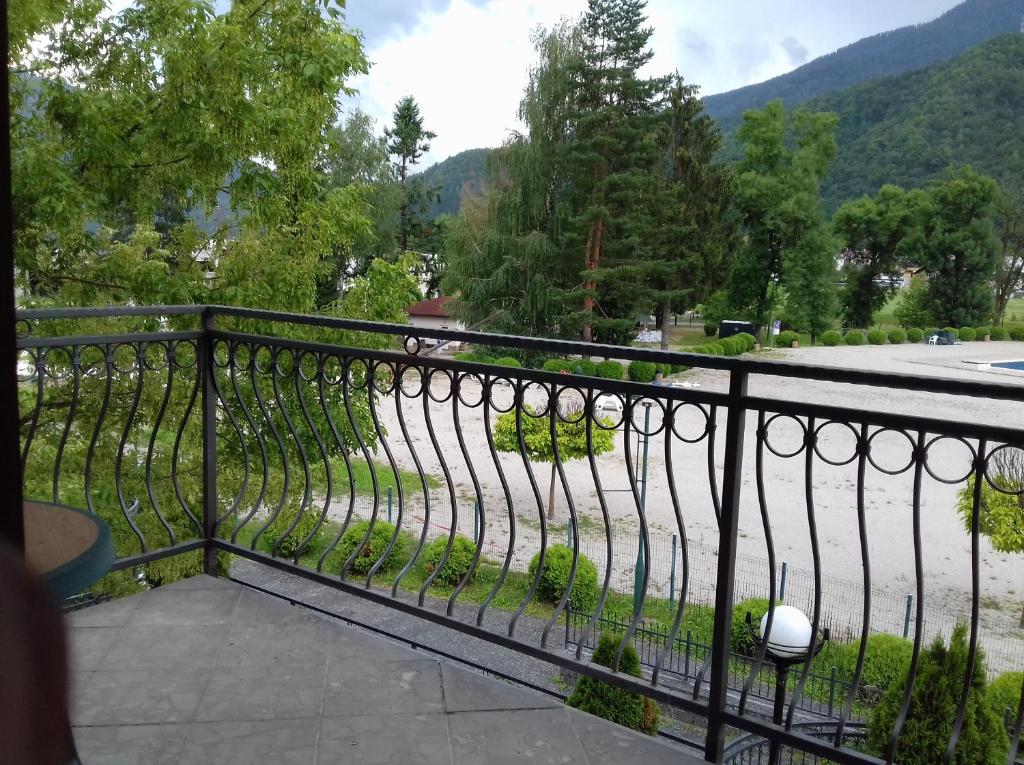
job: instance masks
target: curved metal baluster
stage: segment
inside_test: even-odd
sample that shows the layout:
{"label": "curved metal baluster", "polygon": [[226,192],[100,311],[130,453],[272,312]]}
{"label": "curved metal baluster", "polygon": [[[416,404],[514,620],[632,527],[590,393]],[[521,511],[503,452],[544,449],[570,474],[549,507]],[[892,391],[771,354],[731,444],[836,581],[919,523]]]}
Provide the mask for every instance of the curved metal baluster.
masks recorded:
{"label": "curved metal baluster", "polygon": [[[259,539],[274,522],[281,512],[286,504],[291,482],[291,473],[285,444],[262,395],[256,373],[255,355],[251,368],[251,375],[254,394],[259,408],[270,429],[281,455],[283,476],[283,484],[280,498],[265,523],[256,533],[251,542],[251,549],[255,550]],[[270,366],[270,371],[275,397],[279,394],[279,386],[276,380],[277,374],[276,358],[272,355]],[[275,553],[277,548],[275,544]]]}
{"label": "curved metal baluster", "polygon": [[172,393],[174,376],[174,368],[170,356],[170,347],[167,346],[168,354],[167,378],[165,382],[163,395],[152,427],[146,454],[144,469],[147,493],[156,516],[168,535],[168,545],[176,545],[177,539],[173,529],[167,522],[162,514],[153,484],[152,475],[152,465],[157,437]]}
{"label": "curved metal baluster", "polygon": [[24,440],[21,458],[21,471],[24,476],[26,469],[28,456],[37,427],[42,407],[44,395],[44,375],[46,350],[39,347],[36,358],[36,373],[37,381],[35,402],[30,420],[28,432]]}
{"label": "curved metal baluster", "polygon": [[95,454],[95,450],[102,432],[103,426],[111,395],[113,358],[109,346],[106,346],[104,357],[105,380],[103,397],[86,456],[84,483],[85,497],[88,511],[95,515],[96,511],[92,497],[92,465]]}
{"label": "curved metal baluster", "polygon": [[980,588],[979,558],[980,518],[982,502],[982,491],[985,479],[986,440],[980,439],[978,446],[978,451],[976,459],[972,503],[971,530],[971,571],[972,595],[970,633],[967,662],[957,713],[944,759],[945,765],[950,765],[953,761],[954,753],[962,731],[966,715],[968,698],[973,682],[978,651],[978,631]]}
{"label": "curved metal baluster", "polygon": [[523,410],[527,405],[525,401],[525,388],[522,380],[518,380],[515,404],[515,423],[518,448],[525,467],[530,485],[537,505],[540,522],[541,542],[539,559],[535,574],[530,586],[522,602],[514,613],[508,625],[508,636],[513,637],[515,625],[527,606],[534,598],[544,569],[547,547],[547,525],[543,501],[528,454],[523,434],[522,423]]}
{"label": "curved metal baluster", "polygon": [[709,484],[712,504],[718,523],[721,524],[721,503],[714,458],[715,454],[715,437],[717,429],[717,405],[711,405],[708,424],[708,446],[707,457]]}
{"label": "curved metal baluster", "polygon": [[[228,518],[236,515],[247,490],[250,477],[249,456],[247,443],[238,420],[231,410],[218,380],[216,364],[212,364],[210,370],[211,379],[216,396],[232,427],[238,439],[242,451],[243,467],[243,477],[237,494],[225,512],[215,520],[213,531],[215,537],[221,525]],[[234,351],[229,346],[229,367]]]}
{"label": "curved metal baluster", "polygon": [[[367,463],[373,490],[373,504],[368,526],[365,534],[348,558],[343,562],[339,575],[343,579],[352,563],[369,540],[378,516],[380,503],[380,491],[374,463],[368,447],[362,435],[351,408],[351,402],[347,392],[347,386],[348,368],[346,368],[346,386],[343,390],[347,416]],[[374,392],[374,371],[368,367],[366,375],[366,393],[369,410],[377,433],[381,432],[379,421],[377,417]],[[402,500],[401,480],[397,481],[399,497],[399,519],[398,528],[401,524]]]}
{"label": "curved metal baluster", "polygon": [[[651,561],[649,531],[637,487],[637,483],[629,437],[629,431],[636,402],[631,399],[627,404],[624,416],[624,449],[628,479],[640,523],[641,541],[644,559],[644,570],[641,582],[640,602],[634,604],[629,626],[618,646],[612,667],[613,671],[617,671],[622,654],[634,635],[643,613],[649,581]],[[644,438],[650,438],[645,433]]]}
{"label": "curved metal baluster", "polygon": [[[287,531],[279,536],[272,549],[272,555],[276,557],[284,540],[305,514],[312,501],[312,482],[308,456],[303,445],[301,438],[288,411],[288,406],[284,400],[280,385],[281,376],[278,372],[278,365],[274,363],[271,376],[275,399],[289,434],[296,443],[297,450],[302,466],[304,478],[304,487],[302,499],[295,519]],[[298,359],[294,358],[291,376],[298,377]],[[284,450],[287,447],[282,447],[282,455],[287,465],[287,456]],[[269,523],[277,519],[276,513]]]}
{"label": "curved metal baluster", "polygon": [[[231,534],[231,542],[236,544],[238,535],[243,527],[247,525],[263,505],[269,484],[270,472],[269,458],[264,437],[248,405],[238,382],[236,359],[237,355],[237,345],[232,348],[232,357],[229,364],[231,382],[233,391],[247,423],[255,438],[261,455],[262,473],[260,488],[250,510],[241,521],[237,523]],[[254,389],[256,385],[254,368],[255,364],[255,354],[250,349],[250,375]]]}
{"label": "curved metal baluster", "polygon": [[186,408],[183,414],[177,430],[172,451],[172,467],[171,474],[175,495],[185,514],[190,519],[197,534],[202,534],[203,530],[199,520],[191,510],[186,499],[179,480],[178,464],[180,452],[180,444],[198,396],[200,385],[200,376],[197,364],[193,385]]}
{"label": "curved metal baluster", "polygon": [[53,503],[60,503],[59,495],[60,473],[65,449],[69,438],[71,428],[77,413],[80,392],[81,374],[81,356],[79,347],[75,347],[72,352],[72,369],[73,378],[71,399],[67,416],[58,445],[55,457],[53,475]]}
{"label": "curved metal baluster", "polygon": [[[758,425],[756,434],[755,475],[758,502],[766,543],[769,572],[769,606],[764,633],[770,634],[774,619],[777,587],[776,574],[776,561],[772,530],[768,510],[764,482],[765,410],[758,410]],[[766,659],[767,642],[761,641],[758,650],[742,689],[738,707],[739,714],[744,714],[748,698],[754,682],[759,675]]]}
{"label": "curved metal baluster", "polygon": [[923,618],[923,560],[921,546],[920,500],[925,456],[925,433],[919,430],[914,456],[914,473],[912,511],[916,590],[916,616],[913,648],[904,697],[894,727],[893,732],[886,749],[885,759],[887,763],[893,763],[900,734],[907,718],[918,668],[923,638],[922,628]]}
{"label": "curved metal baluster", "polygon": [[[457,584],[447,602],[446,614],[451,616],[458,596],[473,578],[482,555],[486,524],[486,515],[482,492],[473,462],[465,442],[459,408],[459,393],[462,378],[456,373],[452,383],[453,420],[458,443],[473,484],[475,500],[475,511],[481,516],[477,536],[474,540],[476,549],[465,575]],[[493,388],[489,385],[489,377],[485,377],[481,382],[481,406],[485,406]],[[457,526],[454,486],[446,471],[446,476],[449,482],[453,512],[452,528]],[[482,612],[478,616],[478,625],[482,616]]]}
{"label": "curved metal baluster", "polygon": [[477,614],[476,622],[478,626],[482,625],[485,612],[504,584],[509,571],[515,548],[516,538],[516,518],[508,482],[495,447],[490,415],[490,402],[488,397],[484,397],[482,404],[484,427],[488,446],[502,489],[508,512],[509,525],[508,544],[501,570],[494,584],[482,602]]}
{"label": "curved metal baluster", "polygon": [[[323,506],[314,527],[306,537],[298,543],[293,561],[297,563],[300,554],[315,537],[325,522],[333,495],[333,473],[327,448],[313,420],[302,389],[303,379],[296,366],[295,384],[297,397],[305,420],[313,435],[324,463],[327,483],[327,488]],[[282,538],[286,537],[291,534],[300,521],[300,514]],[[318,367],[317,376],[322,379],[321,363],[322,359],[318,356]]]}
{"label": "curved metal baluster", "polygon": [[1020,696],[1018,702],[1017,715],[1013,727],[1008,755],[1006,765],[1013,765],[1016,763],[1021,741],[1022,733],[1024,729],[1024,679],[1022,679]]}
{"label": "curved metal baluster", "polygon": [[[820,549],[817,530],[813,494],[813,470],[816,440],[815,425],[816,419],[811,415],[807,420],[807,429],[805,439],[805,499],[807,511],[813,566],[814,594],[812,628],[808,654],[812,653],[818,637],[821,617],[821,568]],[[786,720],[786,730],[791,729],[798,704],[802,697],[813,659],[809,657],[802,665],[798,681],[790,702]]]}
{"label": "curved metal baluster", "polygon": [[871,586],[865,502],[865,475],[869,448],[868,443],[868,426],[862,423],[858,443],[857,496],[857,506],[858,524],[863,573],[863,584],[864,596],[860,642],[854,674],[836,727],[835,744],[837,748],[842,746],[845,727],[852,713],[852,708],[861,681],[868,642],[871,608]]}
{"label": "curved metal baluster", "polygon": [[[565,591],[555,608],[550,618],[543,628],[541,639],[541,647],[546,647],[549,634],[570,599],[576,576],[579,556],[579,537],[577,516],[571,491],[563,467],[558,444],[557,422],[558,400],[558,386],[552,385],[552,395],[549,407],[549,434],[551,441],[553,462],[565,494],[569,510],[573,544],[572,549],[572,559],[570,571]],[[583,415],[586,419],[590,419],[590,413],[584,410]]]}
{"label": "curved metal baluster", "polygon": [[[414,566],[423,549],[431,520],[431,506],[429,488],[420,459],[408,431],[401,402],[402,394],[400,388],[401,373],[396,369],[395,387],[396,409],[400,427],[419,477],[424,496],[424,521],[416,549],[410,559],[399,572],[392,584],[391,593],[394,598],[397,594],[397,589],[401,581]],[[394,471],[397,484],[401,485],[401,476],[398,468],[393,459],[390,451],[385,442],[385,451]],[[388,554],[397,541],[402,517],[402,508],[400,499],[399,522],[387,549]],[[387,558],[383,555],[371,571],[371,576]],[[418,604],[422,606],[425,592],[420,591]],[[433,436],[432,426],[428,419],[428,428]]]}
{"label": "curved metal baluster", "polygon": [[682,571],[679,603],[672,626],[652,672],[651,685],[657,685],[660,670],[665,660],[673,649],[684,617],[689,578],[689,562],[687,544],[687,537],[676,485],[672,455],[672,438],[676,409],[668,402],[664,426],[665,440],[665,466],[670,496],[679,534],[682,558]]}
{"label": "curved metal baluster", "polygon": [[[424,417],[431,443],[437,456],[448,489],[451,514],[449,536],[443,555],[425,581],[418,594],[418,605],[423,606],[426,593],[449,559],[458,527],[457,500],[454,484],[446,461],[435,434],[430,413],[430,397],[427,392],[429,377],[423,369],[422,386],[421,391]],[[458,410],[456,404],[454,414],[455,431],[461,447],[462,441],[461,426],[458,417]],[[474,556],[474,562],[479,556],[480,540],[475,540],[478,550]],[[447,613],[451,616],[453,601],[449,599]],[[473,569],[472,564],[464,579],[468,582]]]}
{"label": "curved metal baluster", "polygon": [[141,344],[133,344],[137,355],[137,379],[131,405],[122,432],[115,460],[115,489],[122,514],[134,534],[140,543],[141,552],[146,552],[148,548],[145,536],[136,524],[128,511],[129,504],[126,500],[123,487],[123,459],[126,446],[137,412],[144,384],[144,366],[141,349]]}
{"label": "curved metal baluster", "polygon": [[[595,629],[606,602],[613,566],[613,544],[611,522],[593,448],[593,427],[596,416],[594,412],[594,402],[595,398],[593,388],[589,388],[587,394],[587,410],[591,413],[586,422],[586,441],[588,460],[595,486],[605,530],[606,554],[605,572],[601,590],[594,610],[585,629],[584,635],[588,635]],[[578,640],[576,650],[576,659],[580,661],[584,646],[585,640]]]}
{"label": "curved metal baluster", "polygon": [[[340,542],[349,525],[354,512],[356,489],[353,471],[347,448],[338,430],[330,411],[327,393],[325,387],[325,374],[321,371],[318,384],[321,405],[330,430],[344,460],[348,477],[349,487],[349,505],[344,521],[340,524],[339,529],[335,537],[318,558],[316,571],[321,571],[327,558]],[[342,379],[343,401],[347,408],[348,405],[347,374],[344,374]],[[328,494],[332,494],[330,486]],[[329,471],[329,480],[332,475]]]}

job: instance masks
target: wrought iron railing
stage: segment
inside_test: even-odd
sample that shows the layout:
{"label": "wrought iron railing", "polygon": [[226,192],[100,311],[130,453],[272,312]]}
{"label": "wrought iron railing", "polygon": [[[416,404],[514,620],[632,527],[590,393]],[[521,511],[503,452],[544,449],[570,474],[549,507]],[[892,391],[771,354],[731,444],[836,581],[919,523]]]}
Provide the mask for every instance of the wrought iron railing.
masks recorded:
{"label": "wrought iron railing", "polygon": [[[955,566],[966,572],[965,603],[970,612],[968,668],[977,663],[987,624],[980,618],[984,589],[981,571],[1020,571],[991,552],[982,537],[978,509],[986,490],[1020,495],[1002,471],[1024,448],[1021,386],[973,382],[392,325],[221,306],[26,310],[19,315],[25,495],[83,506],[110,521],[118,546],[117,571],[148,584],[229,563],[223,556],[241,556],[648,696],[706,721],[705,758],[722,763],[727,740],[744,733],[839,764],[892,761],[905,724],[926,646],[921,626],[925,606],[957,597],[942,572]],[[803,559],[814,572],[813,627],[821,625],[821,580],[837,566],[859,572],[861,639],[832,735],[811,735],[798,723],[811,663],[796,671],[781,723],[752,711],[755,684],[768,659],[762,647],[738,693],[731,682],[730,636],[737,553],[756,551],[766,559],[763,597],[775,602],[780,541],[789,560]],[[846,746],[855,702],[861,699],[874,586],[872,566],[900,538],[909,552],[907,579],[917,608],[908,679],[898,687],[899,711],[881,759]],[[609,611],[624,614],[618,657],[654,612],[668,635],[640,679],[584,660],[581,644],[566,652],[559,626],[588,575],[580,556],[580,527],[604,534],[588,631]],[[590,356],[719,370],[700,387],[674,387],[471,362],[420,352],[427,340],[458,341],[530,355]],[[716,547],[714,612],[706,615],[710,652],[690,685],[664,681],[673,648],[698,608],[689,598],[693,576],[686,541],[692,535]],[[647,566],[655,525],[679,535],[682,562],[672,599],[656,598]],[[635,544],[634,592],[615,592],[616,541],[626,528]],[[919,415],[848,395],[846,407],[829,400],[837,390],[888,392],[926,409]],[[566,585],[552,597],[542,573],[562,540],[569,541]],[[949,735],[951,754],[963,729],[973,676],[968,670],[959,681],[958,711]],[[959,560],[936,561],[934,529],[962,535]],[[471,536],[469,561],[453,582],[442,572],[461,555],[457,536]],[[985,423],[970,408],[975,401],[1000,402],[997,421]],[[975,520],[965,532],[953,509],[963,490]],[[1023,710],[1018,705],[1006,762],[1012,762],[1020,742]],[[563,532],[553,538],[546,510],[552,496]],[[393,525],[384,526],[386,487],[394,488]],[[930,402],[941,398],[954,416],[928,416]],[[437,492],[449,498],[442,508],[430,502]]]}

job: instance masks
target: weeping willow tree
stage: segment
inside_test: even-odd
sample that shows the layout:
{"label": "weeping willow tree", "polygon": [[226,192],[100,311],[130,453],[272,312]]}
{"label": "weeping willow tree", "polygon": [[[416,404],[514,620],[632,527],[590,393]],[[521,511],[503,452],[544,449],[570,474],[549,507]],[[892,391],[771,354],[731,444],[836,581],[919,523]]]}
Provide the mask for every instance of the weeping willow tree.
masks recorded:
{"label": "weeping willow tree", "polygon": [[469,326],[481,325],[490,330],[542,336],[565,335],[561,320],[566,310],[564,294],[579,283],[579,264],[566,258],[563,243],[568,191],[565,168],[565,141],[571,128],[572,74],[577,68],[582,46],[576,26],[566,23],[534,36],[539,62],[530,73],[529,83],[518,113],[527,130],[512,137],[490,160],[488,192],[479,197],[463,201],[461,215],[453,222],[444,241],[448,262],[443,288],[446,293],[458,296],[456,311]]}

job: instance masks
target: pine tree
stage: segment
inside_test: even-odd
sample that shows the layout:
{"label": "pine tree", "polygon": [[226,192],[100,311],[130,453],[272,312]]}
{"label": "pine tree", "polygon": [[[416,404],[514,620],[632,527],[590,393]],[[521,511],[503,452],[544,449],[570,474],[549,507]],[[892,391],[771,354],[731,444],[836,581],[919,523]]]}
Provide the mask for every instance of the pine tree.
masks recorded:
{"label": "pine tree", "polygon": [[657,129],[668,78],[642,78],[639,73],[653,56],[648,46],[653,30],[645,25],[644,0],[590,0],[581,24],[583,51],[575,81],[573,135],[567,164],[573,188],[573,216],[570,222],[568,246],[577,248],[582,257],[582,288],[574,292],[583,309],[567,320],[579,327],[584,340],[623,341],[632,330],[634,314],[645,291],[643,262],[652,260],[656,218],[652,207],[660,186],[658,167],[661,154]]}
{"label": "pine tree", "polygon": [[436,195],[436,190],[425,187],[421,178],[410,177],[411,170],[430,148],[430,141],[437,135],[424,127],[419,107],[411,95],[401,99],[396,106],[393,117],[393,127],[385,130],[388,153],[395,158],[394,163],[395,172],[403,193],[399,214],[398,246],[399,252],[409,251],[411,240],[421,231],[422,223],[421,218]]}

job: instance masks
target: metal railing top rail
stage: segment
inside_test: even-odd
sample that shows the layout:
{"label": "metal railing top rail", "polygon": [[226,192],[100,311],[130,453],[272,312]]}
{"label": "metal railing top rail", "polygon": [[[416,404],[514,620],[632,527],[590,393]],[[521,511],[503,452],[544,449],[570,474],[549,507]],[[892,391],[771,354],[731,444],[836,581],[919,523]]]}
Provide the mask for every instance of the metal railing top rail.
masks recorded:
{"label": "metal railing top rail", "polygon": [[497,334],[468,330],[438,329],[317,315],[287,313],[260,309],[213,305],[177,306],[114,306],[103,308],[70,308],[24,309],[17,312],[17,320],[175,315],[228,316],[289,324],[393,335],[412,340],[426,338],[541,351],[569,355],[586,355],[620,359],[672,363],[758,375],[776,376],[813,380],[1024,402],[1024,386],[1005,383],[992,383],[828,367],[782,361],[753,360],[741,357],[722,357],[673,351]]}

